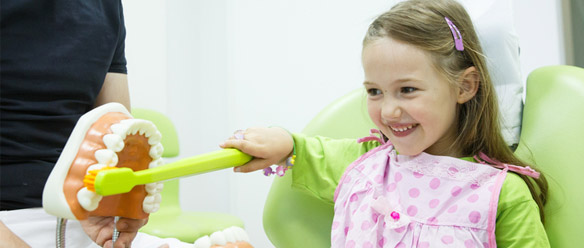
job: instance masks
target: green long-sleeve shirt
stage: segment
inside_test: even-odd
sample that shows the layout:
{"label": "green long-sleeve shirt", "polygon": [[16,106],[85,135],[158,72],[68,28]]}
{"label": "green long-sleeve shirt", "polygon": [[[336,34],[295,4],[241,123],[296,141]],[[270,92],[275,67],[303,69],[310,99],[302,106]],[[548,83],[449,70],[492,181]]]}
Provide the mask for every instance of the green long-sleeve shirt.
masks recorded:
{"label": "green long-sleeve shirt", "polygon": [[[310,192],[323,201],[333,204],[334,192],[342,176],[349,164],[368,151],[378,146],[378,142],[373,141],[357,143],[355,139],[332,139],[324,137],[308,137],[301,134],[293,134],[296,152],[296,160],[293,171],[293,186]],[[511,248],[520,247],[549,247],[549,242],[539,215],[539,209],[524,181],[517,175],[513,173],[508,173],[500,192],[495,233],[498,247],[507,247]]]}

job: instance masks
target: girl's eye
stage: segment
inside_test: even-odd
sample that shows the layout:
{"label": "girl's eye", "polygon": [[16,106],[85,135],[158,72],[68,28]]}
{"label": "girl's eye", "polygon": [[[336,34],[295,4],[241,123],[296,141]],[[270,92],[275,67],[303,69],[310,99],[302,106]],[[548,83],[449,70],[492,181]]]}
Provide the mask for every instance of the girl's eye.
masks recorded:
{"label": "girl's eye", "polygon": [[382,91],[378,89],[372,88],[371,89],[367,89],[367,92],[369,96],[376,96],[382,94]]}
{"label": "girl's eye", "polygon": [[400,90],[401,93],[411,93],[417,90],[417,88],[411,87],[402,87]]}

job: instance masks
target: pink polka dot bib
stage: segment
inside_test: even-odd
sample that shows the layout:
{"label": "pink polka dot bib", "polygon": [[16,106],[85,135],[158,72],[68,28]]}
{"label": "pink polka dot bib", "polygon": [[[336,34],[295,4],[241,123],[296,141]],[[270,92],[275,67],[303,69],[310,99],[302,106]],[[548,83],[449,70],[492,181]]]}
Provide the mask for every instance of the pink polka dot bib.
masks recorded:
{"label": "pink polka dot bib", "polygon": [[332,247],[389,247],[393,248],[418,247],[496,247],[495,234],[495,225],[499,193],[507,172],[487,165],[445,156],[436,156],[425,153],[414,156],[398,155],[392,145],[388,143],[369,151],[349,166],[342,177],[335,193],[335,213],[332,225],[331,241]]}

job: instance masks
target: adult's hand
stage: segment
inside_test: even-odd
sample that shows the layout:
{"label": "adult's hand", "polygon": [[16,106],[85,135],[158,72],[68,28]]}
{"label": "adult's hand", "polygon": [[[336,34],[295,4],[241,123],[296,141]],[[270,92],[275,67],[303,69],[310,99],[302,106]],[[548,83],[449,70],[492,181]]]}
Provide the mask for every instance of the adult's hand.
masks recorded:
{"label": "adult's hand", "polygon": [[[112,247],[113,242],[112,237],[114,228],[114,217],[91,216],[87,219],[80,222],[86,234],[98,245],[104,247]],[[147,223],[147,219],[138,219],[120,218],[117,223],[117,231],[120,233],[113,247],[116,248],[121,248],[130,247],[133,240],[136,236],[139,229]]]}

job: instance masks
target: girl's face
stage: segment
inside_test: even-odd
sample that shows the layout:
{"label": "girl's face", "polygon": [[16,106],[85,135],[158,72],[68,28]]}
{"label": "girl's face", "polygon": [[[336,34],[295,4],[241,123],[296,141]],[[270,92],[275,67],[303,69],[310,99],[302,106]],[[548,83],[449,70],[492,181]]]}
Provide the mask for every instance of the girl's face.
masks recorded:
{"label": "girl's face", "polygon": [[376,125],[389,139],[400,154],[407,155],[416,155],[422,152],[437,155],[459,156],[460,149],[452,149],[450,146],[456,138],[456,116],[458,90],[449,83],[433,66],[429,55],[424,51],[406,43],[389,38],[384,38],[373,41],[364,47],[362,57],[365,79],[364,85],[368,94],[368,111],[371,118]]}

